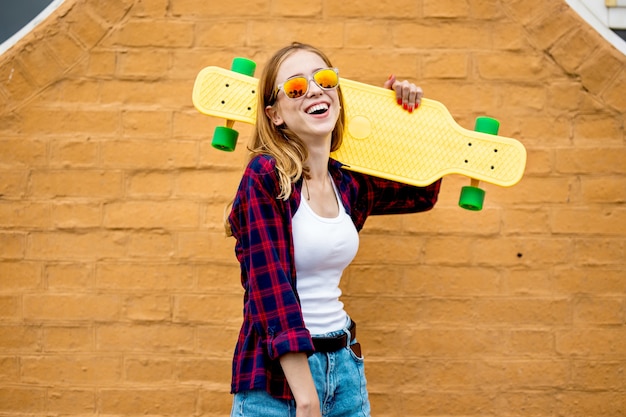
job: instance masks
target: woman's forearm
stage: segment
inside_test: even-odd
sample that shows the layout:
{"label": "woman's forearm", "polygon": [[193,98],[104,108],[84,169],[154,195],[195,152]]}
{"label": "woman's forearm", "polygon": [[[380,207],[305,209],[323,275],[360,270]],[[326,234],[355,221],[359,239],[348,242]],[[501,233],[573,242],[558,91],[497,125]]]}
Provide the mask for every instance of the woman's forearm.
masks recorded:
{"label": "woman's forearm", "polygon": [[319,399],[308,362],[306,353],[288,353],[280,357],[280,363],[296,402],[298,416],[321,416]]}

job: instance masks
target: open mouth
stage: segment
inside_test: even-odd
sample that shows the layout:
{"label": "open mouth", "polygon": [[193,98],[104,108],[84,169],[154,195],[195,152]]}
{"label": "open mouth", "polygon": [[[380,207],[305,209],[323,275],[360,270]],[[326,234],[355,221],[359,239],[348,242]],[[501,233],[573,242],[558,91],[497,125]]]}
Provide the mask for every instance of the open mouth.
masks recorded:
{"label": "open mouth", "polygon": [[310,115],[319,115],[323,114],[327,112],[329,108],[329,105],[325,103],[318,103],[306,109],[306,113]]}

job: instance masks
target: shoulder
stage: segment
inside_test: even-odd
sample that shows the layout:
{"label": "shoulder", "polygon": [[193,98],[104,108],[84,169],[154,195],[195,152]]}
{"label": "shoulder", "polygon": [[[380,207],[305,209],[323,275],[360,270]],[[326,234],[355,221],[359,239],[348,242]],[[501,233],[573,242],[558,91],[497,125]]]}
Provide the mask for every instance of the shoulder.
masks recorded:
{"label": "shoulder", "polygon": [[263,154],[259,154],[254,156],[249,162],[247,166],[246,170],[248,174],[264,175],[276,173],[276,160],[271,156]]}

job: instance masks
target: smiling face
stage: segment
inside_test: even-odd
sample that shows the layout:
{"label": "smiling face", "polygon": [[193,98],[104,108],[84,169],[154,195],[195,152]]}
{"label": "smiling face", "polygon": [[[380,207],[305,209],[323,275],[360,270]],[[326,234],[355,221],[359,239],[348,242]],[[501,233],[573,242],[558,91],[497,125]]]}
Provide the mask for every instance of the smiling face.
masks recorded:
{"label": "smiling face", "polygon": [[[330,137],[339,117],[340,111],[340,104],[337,89],[323,90],[314,81],[310,80],[308,86],[308,90],[304,96],[296,99],[289,99],[282,90],[278,92],[275,104],[266,107],[265,113],[276,126],[286,125],[304,141],[310,144],[314,142],[325,141],[330,142]],[[316,53],[306,50],[297,50],[285,59],[278,70],[275,85],[279,85],[292,76],[303,76],[308,79],[316,70],[328,67],[325,61]]]}

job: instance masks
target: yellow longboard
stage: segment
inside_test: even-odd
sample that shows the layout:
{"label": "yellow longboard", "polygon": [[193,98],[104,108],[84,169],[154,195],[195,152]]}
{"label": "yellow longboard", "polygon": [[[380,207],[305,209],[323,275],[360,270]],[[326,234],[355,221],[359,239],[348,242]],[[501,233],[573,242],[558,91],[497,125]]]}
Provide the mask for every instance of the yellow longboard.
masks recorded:
{"label": "yellow longboard", "polygon": [[[340,85],[343,94],[346,117],[346,126],[342,147],[331,155],[348,169],[417,186],[425,186],[446,175],[458,174],[470,177],[473,186],[464,187],[459,204],[466,209],[481,210],[485,192],[477,188],[478,181],[482,181],[505,187],[515,185],[523,176],[526,160],[526,150],[520,142],[511,138],[497,136],[499,122],[489,118],[478,118],[475,131],[463,128],[456,123],[444,105],[434,100],[422,99],[421,106],[411,114],[396,103],[394,91],[341,78]],[[256,119],[258,79],[252,77],[255,68],[240,70],[241,58],[235,58],[232,71],[213,66],[202,69],[196,79],[192,95],[194,106],[203,114],[226,119],[227,127],[217,127],[213,144],[217,149],[234,150],[237,134],[232,128],[234,122],[254,124]]]}

